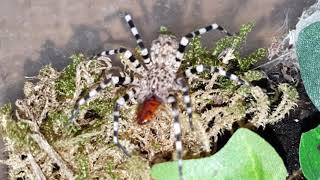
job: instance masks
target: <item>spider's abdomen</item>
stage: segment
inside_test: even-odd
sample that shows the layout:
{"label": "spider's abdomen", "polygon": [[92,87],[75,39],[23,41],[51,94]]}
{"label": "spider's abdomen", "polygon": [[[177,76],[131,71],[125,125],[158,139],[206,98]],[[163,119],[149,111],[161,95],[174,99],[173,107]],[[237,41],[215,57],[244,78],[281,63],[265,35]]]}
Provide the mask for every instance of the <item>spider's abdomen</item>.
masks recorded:
{"label": "spider's abdomen", "polygon": [[137,114],[137,123],[140,124],[144,124],[148,122],[153,119],[154,115],[155,115],[156,111],[161,103],[161,101],[155,96],[153,96],[147,99],[140,105],[139,106]]}

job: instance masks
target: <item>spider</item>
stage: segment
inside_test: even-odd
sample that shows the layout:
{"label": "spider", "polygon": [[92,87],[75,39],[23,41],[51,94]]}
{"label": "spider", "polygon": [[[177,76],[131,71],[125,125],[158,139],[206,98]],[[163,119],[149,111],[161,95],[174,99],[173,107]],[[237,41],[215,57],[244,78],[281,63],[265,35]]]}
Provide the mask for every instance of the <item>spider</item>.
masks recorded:
{"label": "spider", "polygon": [[179,68],[183,59],[185,50],[191,38],[213,30],[217,30],[229,36],[233,36],[219,25],[215,23],[187,34],[181,38],[180,43],[174,35],[160,34],[158,38],[152,41],[150,52],[146,48],[138,31],[133,22],[131,15],[126,13],[124,17],[126,22],[129,26],[139,48],[143,60],[143,64],[137,59],[131,51],[123,47],[115,49],[104,51],[96,55],[97,58],[122,53],[127,63],[131,63],[131,69],[137,76],[130,76],[119,73],[122,75],[107,74],[104,80],[97,86],[89,91],[87,95],[77,100],[69,121],[75,122],[76,117],[79,112],[79,107],[87,102],[101,91],[110,85],[119,86],[124,86],[129,87],[126,94],[117,99],[114,106],[113,117],[113,141],[126,155],[130,157],[130,155],[124,146],[118,140],[119,130],[120,109],[129,101],[136,100],[139,104],[137,112],[137,124],[144,124],[152,120],[159,105],[167,103],[171,105],[172,111],[172,116],[174,121],[173,125],[175,137],[175,146],[177,154],[179,177],[183,180],[182,159],[182,154],[183,148],[181,140],[181,128],[179,116],[179,112],[177,104],[176,93],[180,91],[183,95],[183,101],[188,117],[190,128],[193,130],[191,101],[187,81],[191,76],[196,76],[203,72],[217,73],[230,79],[241,85],[247,83],[239,78],[235,75],[225,71],[223,68],[203,65],[197,65],[192,67],[188,67],[183,73],[178,73]]}

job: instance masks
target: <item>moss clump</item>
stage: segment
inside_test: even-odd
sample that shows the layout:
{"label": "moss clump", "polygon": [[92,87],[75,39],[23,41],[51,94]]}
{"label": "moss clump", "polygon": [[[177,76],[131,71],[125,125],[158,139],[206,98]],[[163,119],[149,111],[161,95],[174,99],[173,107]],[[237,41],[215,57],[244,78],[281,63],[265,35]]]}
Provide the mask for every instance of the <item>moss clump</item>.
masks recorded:
{"label": "moss clump", "polygon": [[247,70],[249,71],[245,72],[243,78],[248,81],[250,82],[255,81],[262,80],[260,79],[264,78],[264,76],[262,72],[261,71],[251,70]]}
{"label": "moss clump", "polygon": [[84,55],[80,54],[78,55],[74,55],[70,57],[72,59],[72,63],[65,68],[63,72],[60,76],[56,81],[56,90],[59,96],[60,96],[63,98],[69,98],[73,96],[76,88],[76,83],[75,85],[76,79],[76,69],[80,62],[84,61],[85,59]]}
{"label": "moss clump", "polygon": [[115,101],[115,97],[114,99],[102,100],[104,99],[99,99],[89,102],[86,106],[85,104],[84,109],[93,110],[95,112],[97,112],[97,114],[99,117],[103,117],[107,116],[112,113],[113,106]]}
{"label": "moss clump", "polygon": [[36,147],[34,143],[29,136],[29,134],[31,131],[28,125],[24,122],[19,121],[15,121],[12,116],[12,108],[11,104],[5,104],[4,106],[0,107],[0,117],[2,124],[3,122],[1,129],[1,133],[3,137],[10,139],[11,145],[16,149],[14,150],[19,151],[23,149],[35,149]]}
{"label": "moss clump", "polygon": [[251,66],[253,65],[260,60],[265,57],[266,57],[267,51],[267,50],[263,48],[259,48],[254,52],[243,58],[241,58],[237,55],[240,58],[236,58],[238,62],[238,64],[240,71],[244,72],[250,70]]}
{"label": "moss clump", "polygon": [[[242,43],[245,42],[246,39],[249,32],[251,32],[253,25],[252,23],[248,23],[250,24],[245,24],[241,26],[239,32],[234,35],[235,36],[230,36],[223,38],[218,41],[217,42],[215,47],[212,52],[213,55],[216,56],[218,55],[228,48],[238,49],[241,48]],[[234,54],[238,54],[240,53],[236,53]]]}
{"label": "moss clump", "polygon": [[65,138],[69,136],[75,132],[69,124],[68,115],[63,112],[59,112],[58,111],[54,112],[49,112],[47,117],[46,121],[44,121],[40,127],[41,132],[43,132],[44,136],[47,138],[48,142],[54,142],[60,139]]}

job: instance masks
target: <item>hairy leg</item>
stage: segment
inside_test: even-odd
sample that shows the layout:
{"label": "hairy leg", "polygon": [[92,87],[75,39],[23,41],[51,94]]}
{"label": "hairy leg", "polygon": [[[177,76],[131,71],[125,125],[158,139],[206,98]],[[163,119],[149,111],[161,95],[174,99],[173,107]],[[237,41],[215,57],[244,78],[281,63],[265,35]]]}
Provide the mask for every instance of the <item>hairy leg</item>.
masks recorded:
{"label": "hairy leg", "polygon": [[133,87],[132,89],[128,91],[125,95],[119,98],[118,99],[115,104],[114,109],[113,115],[114,119],[113,118],[114,129],[113,140],[116,145],[128,156],[130,157],[130,155],[129,153],[124,146],[121,145],[119,141],[119,122],[121,118],[120,115],[120,111],[121,107],[125,105],[127,102],[135,97],[136,90]]}
{"label": "hairy leg", "polygon": [[149,55],[148,49],[146,48],[140,35],[137,28],[135,26],[133,22],[132,18],[130,14],[126,14],[125,17],[125,19],[130,28],[131,31],[136,40],[136,42],[138,45],[141,51],[141,54],[145,65],[148,66],[152,64],[152,62]]}
{"label": "hairy leg", "polygon": [[181,77],[176,80],[183,94],[183,101],[185,105],[186,110],[189,120],[189,125],[192,131],[193,130],[194,130],[192,119],[192,107],[190,94],[188,85],[184,78]]}
{"label": "hairy leg", "polygon": [[75,122],[77,116],[80,110],[80,106],[85,104],[91,100],[94,97],[100,93],[100,92],[111,84],[118,86],[131,84],[134,80],[133,76],[123,76],[109,75],[102,81],[101,81],[99,85],[92,88],[86,96],[79,98],[76,102],[73,110],[69,119],[69,121],[74,122]]}
{"label": "hairy leg", "polygon": [[187,78],[197,75],[203,72],[217,73],[221,76],[227,77],[229,79],[234,81],[238,84],[240,85],[242,84],[249,85],[249,83],[241,79],[237,76],[231,73],[224,70],[223,68],[219,67],[210,66],[202,65],[195,65],[197,66],[190,67],[186,69],[184,73]]}
{"label": "hairy leg", "polygon": [[183,167],[182,162],[183,162],[182,158],[182,154],[183,150],[181,138],[181,127],[179,117],[179,112],[177,102],[175,96],[171,95],[170,94],[167,100],[169,104],[170,102],[172,109],[172,115],[174,119],[174,123],[173,124],[174,128],[175,140],[175,144],[177,155],[178,163],[178,167],[180,180],[184,179],[183,178]]}
{"label": "hairy leg", "polygon": [[221,32],[227,34],[225,35],[231,36],[232,34],[227,31],[222,27],[219,25],[215,23],[210,25],[209,25],[203,28],[201,28],[195,31],[189,33],[182,37],[179,44],[178,50],[176,56],[176,60],[178,67],[180,66],[181,62],[183,59],[184,53],[186,48],[189,43],[190,39],[198,35],[201,35],[213,30],[217,30]]}
{"label": "hairy leg", "polygon": [[103,51],[95,56],[97,58],[101,57],[102,56],[106,57],[112,55],[114,55],[122,53],[124,54],[124,58],[129,60],[129,63],[131,63],[135,69],[132,70],[140,72],[144,70],[144,68],[139,61],[134,56],[131,51],[127,50],[126,48],[120,47],[120,48],[109,50]]}

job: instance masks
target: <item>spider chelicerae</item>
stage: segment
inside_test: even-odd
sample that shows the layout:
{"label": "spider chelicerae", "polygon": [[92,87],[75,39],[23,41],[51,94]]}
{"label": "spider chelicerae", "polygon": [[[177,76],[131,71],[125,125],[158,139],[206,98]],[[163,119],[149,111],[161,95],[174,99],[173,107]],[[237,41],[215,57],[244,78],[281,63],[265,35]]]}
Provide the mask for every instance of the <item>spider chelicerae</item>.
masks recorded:
{"label": "spider chelicerae", "polygon": [[102,90],[111,85],[118,86],[124,86],[128,87],[127,93],[117,99],[114,106],[113,117],[113,141],[126,155],[131,156],[124,146],[120,143],[118,138],[119,130],[120,108],[125,105],[128,101],[135,100],[139,103],[139,107],[137,111],[137,124],[144,124],[152,120],[159,105],[166,103],[170,104],[172,109],[172,114],[174,121],[173,125],[175,137],[175,146],[177,154],[178,166],[180,179],[183,179],[182,162],[182,156],[183,146],[181,140],[181,127],[179,117],[179,113],[176,96],[177,92],[182,92],[186,111],[188,115],[190,127],[193,131],[192,116],[192,109],[187,79],[192,76],[196,76],[204,72],[217,73],[234,81],[239,85],[247,83],[239,78],[235,75],[225,71],[220,67],[201,65],[197,65],[192,67],[188,67],[183,73],[178,73],[184,54],[186,48],[191,38],[205,33],[212,30],[217,30],[229,36],[233,35],[215,23],[187,34],[178,42],[175,36],[166,34],[162,34],[152,42],[150,53],[145,46],[139,33],[133,22],[131,15],[125,14],[125,20],[129,26],[132,33],[140,50],[143,62],[138,61],[130,50],[122,47],[115,49],[104,51],[95,56],[96,58],[123,53],[123,57],[127,60],[126,63],[131,63],[131,69],[136,76],[128,76],[123,73],[119,75],[107,74],[104,80],[97,86],[89,91],[87,95],[77,100],[70,120],[74,123],[79,110],[80,106],[85,104]]}

